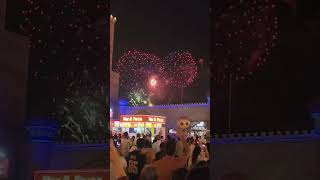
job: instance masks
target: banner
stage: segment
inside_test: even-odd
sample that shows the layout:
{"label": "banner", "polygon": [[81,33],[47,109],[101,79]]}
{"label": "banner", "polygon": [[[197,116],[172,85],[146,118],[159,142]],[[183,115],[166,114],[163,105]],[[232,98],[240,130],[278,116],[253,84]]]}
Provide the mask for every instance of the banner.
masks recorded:
{"label": "banner", "polygon": [[49,171],[35,171],[34,174],[34,180],[109,180],[110,178],[109,171],[107,170],[65,170],[53,171],[47,170]]}

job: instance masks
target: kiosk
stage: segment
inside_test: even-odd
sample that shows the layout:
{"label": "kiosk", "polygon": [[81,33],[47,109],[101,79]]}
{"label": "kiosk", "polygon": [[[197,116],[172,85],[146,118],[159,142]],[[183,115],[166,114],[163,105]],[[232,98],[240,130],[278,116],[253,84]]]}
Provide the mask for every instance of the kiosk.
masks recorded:
{"label": "kiosk", "polygon": [[136,136],[137,133],[144,134],[151,134],[152,137],[159,134],[165,137],[165,128],[164,126],[166,122],[166,117],[162,116],[146,115],[121,115],[119,121],[113,121],[113,125],[114,129],[112,130],[123,132],[128,132],[130,136]]}

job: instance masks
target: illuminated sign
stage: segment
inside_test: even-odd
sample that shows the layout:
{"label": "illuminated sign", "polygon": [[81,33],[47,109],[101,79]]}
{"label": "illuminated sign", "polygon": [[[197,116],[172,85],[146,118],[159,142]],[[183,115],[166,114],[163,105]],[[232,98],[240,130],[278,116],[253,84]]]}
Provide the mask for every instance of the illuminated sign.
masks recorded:
{"label": "illuminated sign", "polygon": [[161,123],[165,123],[165,119],[161,117],[148,117],[148,122],[154,122]]}
{"label": "illuminated sign", "polygon": [[165,122],[166,118],[162,116],[143,115],[123,115],[120,117],[120,121],[123,122],[147,122],[156,123],[165,124]]}
{"label": "illuminated sign", "polygon": [[145,127],[148,128],[161,128],[162,127],[161,124],[157,123],[146,123]]}
{"label": "illuminated sign", "polygon": [[38,171],[34,172],[34,180],[109,180],[110,178],[109,172],[106,170],[72,170],[68,171]]}
{"label": "illuminated sign", "polygon": [[119,127],[120,126],[120,122],[118,121],[114,121],[114,125],[115,127]]}
{"label": "illuminated sign", "polygon": [[[127,128],[137,128],[138,126],[138,124],[136,123],[123,123],[119,126]],[[140,127],[141,127],[141,126],[140,125]]]}
{"label": "illuminated sign", "polygon": [[125,122],[142,122],[143,120],[143,118],[139,117],[123,117],[122,121]]}

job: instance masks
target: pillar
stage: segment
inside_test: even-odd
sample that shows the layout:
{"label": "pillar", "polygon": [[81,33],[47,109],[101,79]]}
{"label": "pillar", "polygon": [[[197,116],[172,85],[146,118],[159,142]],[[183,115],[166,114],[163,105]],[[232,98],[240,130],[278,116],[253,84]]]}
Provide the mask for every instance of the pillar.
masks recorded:
{"label": "pillar", "polygon": [[113,51],[114,35],[114,26],[116,22],[116,17],[113,17],[111,14],[110,19],[110,44],[109,42],[110,48],[110,73],[112,70],[112,65]]}
{"label": "pillar", "polygon": [[110,19],[110,31],[109,29],[110,35],[110,44],[109,42],[110,48],[110,99],[110,107],[112,108],[113,112],[113,118],[116,119],[117,119],[119,114],[119,110],[118,106],[119,106],[118,102],[119,86],[119,81],[120,77],[118,73],[112,71],[112,66],[113,52],[114,36],[114,32],[116,20],[116,17],[113,17],[111,14]]}

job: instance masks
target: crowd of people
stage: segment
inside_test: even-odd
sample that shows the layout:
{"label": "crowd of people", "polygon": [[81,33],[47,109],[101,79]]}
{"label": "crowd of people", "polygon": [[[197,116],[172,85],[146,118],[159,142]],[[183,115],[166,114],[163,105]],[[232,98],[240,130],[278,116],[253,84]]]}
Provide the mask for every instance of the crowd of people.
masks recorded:
{"label": "crowd of people", "polygon": [[205,138],[197,136],[193,137],[183,138],[168,136],[165,138],[159,135],[157,135],[151,142],[151,136],[137,134],[137,137],[134,136],[130,137],[127,132],[121,134],[115,134],[111,140],[110,155],[111,167],[110,165],[111,180],[119,180],[123,179],[128,180],[178,180],[209,179],[210,175],[209,164],[209,152],[210,144],[206,142]]}

